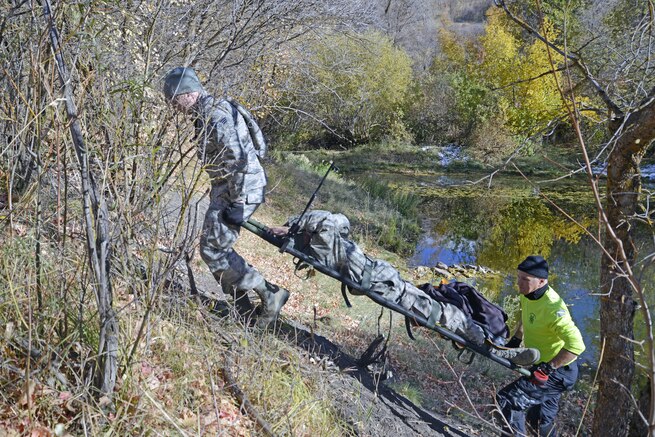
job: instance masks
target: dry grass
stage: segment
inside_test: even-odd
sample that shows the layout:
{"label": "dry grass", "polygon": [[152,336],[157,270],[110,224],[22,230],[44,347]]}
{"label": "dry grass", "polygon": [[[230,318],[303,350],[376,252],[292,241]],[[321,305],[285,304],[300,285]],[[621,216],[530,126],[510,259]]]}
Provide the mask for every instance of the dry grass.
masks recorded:
{"label": "dry grass", "polygon": [[[48,249],[42,258],[41,307],[38,311],[34,280],[34,237],[18,218],[16,230],[4,232],[0,268],[0,349],[2,360],[0,364],[0,435],[54,435],[55,430],[73,435],[111,433],[118,435],[142,435],[154,432],[159,435],[259,435],[258,427],[244,411],[226,382],[227,354],[230,349],[236,357],[234,371],[241,388],[277,433],[285,435],[343,435],[349,433],[334,412],[326,384],[321,382],[321,371],[313,368],[308,357],[268,333],[255,332],[231,319],[217,319],[202,305],[182,295],[176,287],[166,288],[160,283],[150,296],[146,287],[154,284],[138,280],[123,272],[115,277],[114,303],[120,322],[119,338],[121,363],[113,404],[95,395],[88,377],[96,360],[93,354],[98,343],[96,319],[91,291],[85,291],[84,266],[86,261],[82,246],[70,242],[65,255]],[[290,259],[271,251],[253,236],[244,235],[237,245],[269,278],[293,290],[302,290],[305,283],[293,275]],[[295,293],[288,307],[308,314],[316,303],[307,295]],[[208,274],[204,266],[196,262],[199,277]],[[142,335],[135,347],[134,342],[142,326]],[[30,357],[29,350],[36,351],[41,355]],[[306,288],[318,290],[317,284]]]}
{"label": "dry grass", "polygon": [[[119,379],[112,408],[92,391],[89,376],[96,357],[98,323],[85,269],[84,251],[72,240],[64,254],[57,251],[55,241],[47,244],[42,261],[42,307],[39,312],[35,289],[34,236],[28,228],[29,218],[16,217],[14,228],[3,232],[0,262],[0,389],[0,435],[53,435],[58,426],[73,435],[106,433],[118,435],[262,435],[252,416],[245,413],[227,381],[226,371],[234,376],[240,388],[276,434],[306,436],[351,435],[351,429],[338,418],[335,395],[329,388],[330,370],[315,364],[311,357],[269,333],[256,332],[231,318],[219,319],[178,288],[140,280],[122,271],[116,276],[114,300],[120,323]],[[348,310],[342,302],[339,282],[320,274],[306,281],[296,276],[291,258],[245,230],[235,248],[271,281],[289,289],[292,293],[282,315],[299,321],[342,347],[345,352],[357,357],[379,332],[390,334],[389,359],[395,376],[394,385],[403,394],[438,412],[456,415],[458,421],[472,421],[480,430],[481,420],[489,417],[494,391],[516,375],[479,358],[470,367],[460,363],[450,345],[431,332],[416,329],[417,342],[407,339],[401,317],[394,317],[390,331],[388,313],[380,318],[380,307],[364,297],[352,297],[353,308]],[[429,279],[406,269],[402,258],[376,247],[368,238],[361,243],[369,255],[389,261],[400,269],[404,277],[419,283]],[[283,223],[290,210],[280,208],[279,192],[256,213],[255,219],[270,225]],[[193,263],[197,278],[212,287],[214,282],[198,256]],[[150,254],[142,247],[141,256],[155,266],[161,253]],[[582,389],[566,401],[576,406],[586,396]],[[565,429],[575,429],[575,416],[563,418]],[[28,358],[29,347],[41,350],[41,356]],[[134,343],[142,326],[142,337]],[[31,377],[24,378],[28,367]]]}

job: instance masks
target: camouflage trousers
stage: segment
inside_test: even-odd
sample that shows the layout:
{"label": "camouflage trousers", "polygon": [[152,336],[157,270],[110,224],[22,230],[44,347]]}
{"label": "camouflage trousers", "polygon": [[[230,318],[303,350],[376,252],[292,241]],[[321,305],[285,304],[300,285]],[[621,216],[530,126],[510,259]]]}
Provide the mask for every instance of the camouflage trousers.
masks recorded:
{"label": "camouflage trousers", "polygon": [[[229,199],[220,197],[210,200],[210,205],[204,219],[203,229],[200,239],[200,255],[221,286],[225,294],[231,294],[235,291],[249,291],[264,282],[264,277],[232,248],[240,234],[240,226],[224,222],[223,212],[230,204]],[[260,204],[244,204],[243,220],[248,219],[256,210]]]}
{"label": "camouflage trousers", "polygon": [[505,432],[511,435],[524,436],[528,435],[526,429],[526,415],[528,424],[532,427],[535,435],[543,436],[556,437],[555,421],[559,408],[559,403],[562,393],[572,388],[578,377],[578,367],[576,361],[566,366],[561,367],[551,374],[545,384],[537,385],[531,382],[529,377],[522,377],[500,390],[497,394],[496,399],[503,415],[512,428],[510,431],[504,424]]}
{"label": "camouflage trousers", "polygon": [[[370,269],[370,281],[369,290],[387,300],[395,303],[412,313],[419,315],[429,320],[433,314],[438,314],[438,318],[433,321],[455,333],[465,337],[475,344],[482,345],[485,340],[484,332],[477,324],[462,311],[454,305],[433,300],[424,292],[409,282],[402,279],[398,271],[385,261],[379,260],[370,261],[357,246],[353,243],[347,250],[347,264],[341,267],[341,271],[346,271],[348,277],[356,282],[361,283],[367,269]],[[439,307],[439,311],[435,313],[435,306]],[[357,291],[352,294],[359,294]]]}

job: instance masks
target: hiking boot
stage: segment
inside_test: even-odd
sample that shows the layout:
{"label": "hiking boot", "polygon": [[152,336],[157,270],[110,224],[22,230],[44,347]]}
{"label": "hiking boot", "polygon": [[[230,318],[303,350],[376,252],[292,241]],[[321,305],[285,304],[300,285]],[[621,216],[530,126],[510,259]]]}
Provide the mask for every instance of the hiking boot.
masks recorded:
{"label": "hiking boot", "polygon": [[235,290],[233,297],[234,299],[234,306],[237,313],[241,316],[246,318],[250,318],[255,312],[255,307],[251,302],[246,292],[244,291]]}
{"label": "hiking boot", "polygon": [[261,299],[261,304],[258,309],[257,327],[264,328],[276,321],[279,315],[281,308],[285,304],[289,297],[289,291],[274,284],[265,281],[253,290],[255,291]]}
{"label": "hiking boot", "polygon": [[497,348],[492,346],[490,350],[493,354],[499,357],[504,358],[513,363],[520,366],[529,366],[540,360],[540,353],[538,349],[521,347],[515,348]]}

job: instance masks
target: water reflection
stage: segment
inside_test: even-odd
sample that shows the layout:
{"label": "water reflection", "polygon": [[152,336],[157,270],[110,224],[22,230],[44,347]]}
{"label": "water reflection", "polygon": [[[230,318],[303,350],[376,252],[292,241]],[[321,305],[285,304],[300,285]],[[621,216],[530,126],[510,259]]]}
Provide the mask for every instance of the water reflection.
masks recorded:
{"label": "water reflection", "polygon": [[580,188],[573,186],[546,187],[542,189],[579,223],[573,223],[535,193],[534,189],[517,180],[507,180],[492,189],[478,186],[441,187],[437,184],[430,186],[423,181],[411,189],[416,193],[425,196],[427,205],[424,223],[425,234],[417,246],[415,254],[409,263],[413,265],[434,266],[438,261],[449,265],[470,263],[485,266],[500,272],[500,276],[481,279],[476,284],[495,300],[501,303],[507,296],[516,296],[515,267],[529,254],[541,254],[549,260],[551,267],[551,284],[562,296],[569,306],[572,316],[582,332],[588,347],[581,359],[595,364],[597,355],[598,311],[598,299],[593,295],[598,289],[600,251],[589,237],[585,237],[585,229],[595,229],[597,225],[591,197]]}
{"label": "water reflection", "polygon": [[440,261],[450,264],[475,262],[500,271],[512,271],[518,263],[530,254],[540,254],[546,258],[550,257],[554,244],[560,240],[573,245],[579,243],[586,230],[596,227],[594,214],[577,214],[575,223],[552,211],[540,198],[532,197],[520,198],[516,200],[487,196],[476,199],[470,196],[460,198],[451,194],[449,198],[431,198],[430,202],[439,204],[439,208],[428,208],[429,214],[424,223],[426,234],[419,243],[412,263],[418,265],[433,265]]}
{"label": "water reflection", "polygon": [[[540,185],[538,191],[520,177],[496,177],[491,187],[483,185],[461,185],[467,180],[477,180],[477,175],[449,173],[445,175],[405,176],[397,174],[377,174],[380,179],[401,190],[407,190],[423,198],[422,210],[424,234],[409,262],[413,266],[435,266],[438,261],[447,264],[478,264],[497,270],[501,275],[480,279],[477,284],[490,298],[502,303],[508,296],[516,296],[515,274],[518,263],[528,254],[541,254],[547,258],[551,266],[550,283],[569,305],[573,319],[581,330],[587,347],[580,359],[595,364],[598,358],[600,250],[591,237],[584,232],[584,227],[593,233],[599,232],[593,197],[584,180],[565,180],[549,185]],[[636,247],[639,261],[655,251],[652,223],[637,227]],[[652,266],[644,270],[640,282],[649,295],[651,309],[654,303],[655,297],[649,288],[655,283],[655,270]],[[635,338],[645,339],[645,328],[639,312],[635,320]],[[576,220],[577,224],[570,221],[557,207]],[[650,193],[655,189],[653,185],[643,187]],[[548,197],[556,206],[544,200],[542,195]],[[637,360],[641,358],[636,347]]]}
{"label": "water reflection", "polygon": [[[500,275],[479,280],[478,286],[491,298],[502,303],[506,297],[516,296],[515,275],[517,265],[526,255],[538,253],[547,257],[551,266],[551,284],[568,303],[573,318],[582,331],[588,349],[582,354],[582,360],[595,364],[598,356],[600,250],[591,238],[582,231],[583,226],[593,233],[598,232],[595,204],[586,180],[569,178],[550,184],[540,184],[538,189],[520,177],[497,175],[491,184],[464,184],[468,181],[480,179],[488,175],[471,173],[407,174],[378,172],[375,177],[393,187],[420,196],[424,199],[421,210],[424,234],[409,262],[411,266],[435,266],[437,262],[452,264],[479,264],[499,271]],[[654,228],[652,222],[637,227],[636,247],[638,264],[635,270],[639,272],[648,255],[655,252]],[[648,294],[651,308],[655,307],[655,296],[650,289],[655,282],[655,265],[650,265],[641,276],[641,283]],[[653,178],[644,182],[644,200],[655,191],[655,166],[643,169],[642,173]],[[645,339],[645,325],[638,311],[635,320],[635,339]],[[550,199],[580,224],[574,224],[550,203],[544,200],[543,195]],[[646,218],[644,211],[653,211],[651,198],[651,206],[645,205],[639,212]],[[637,359],[641,360],[639,347],[635,347]],[[650,221],[655,220],[650,212]]]}

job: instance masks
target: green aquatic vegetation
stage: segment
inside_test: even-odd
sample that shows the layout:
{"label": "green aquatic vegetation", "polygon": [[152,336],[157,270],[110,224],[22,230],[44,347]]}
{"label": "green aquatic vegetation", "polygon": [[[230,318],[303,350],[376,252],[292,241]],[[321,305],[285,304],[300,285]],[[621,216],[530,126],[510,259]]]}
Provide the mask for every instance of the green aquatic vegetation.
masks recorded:
{"label": "green aquatic vegetation", "polygon": [[[319,162],[323,160],[333,160],[348,175],[368,173],[392,172],[396,174],[431,177],[446,175],[465,180],[476,180],[498,170],[498,166],[492,166],[471,155],[469,146],[462,144],[462,154],[468,159],[452,161],[448,166],[441,165],[443,147],[436,145],[426,148],[406,143],[390,142],[379,142],[366,144],[344,151],[318,149],[302,152],[311,162]],[[516,157],[511,161],[527,176],[544,180],[560,177],[577,168],[581,158],[576,151],[570,148],[550,145],[547,150],[543,149],[536,153]],[[523,186],[528,185],[519,172],[509,165],[501,174],[496,174],[494,181],[508,177],[517,178]],[[588,183],[582,174],[570,179],[575,186],[587,187]],[[564,183],[559,181],[558,186]]]}
{"label": "green aquatic vegetation", "polygon": [[496,202],[504,202],[525,198],[540,199],[544,202],[551,202],[571,213],[576,214],[594,208],[593,194],[584,180],[578,178],[565,183],[560,182],[537,185],[532,185],[522,177],[504,175],[493,179],[490,187],[487,179],[477,183],[467,182],[481,180],[486,174],[457,173],[426,177],[416,175],[410,178],[400,177],[395,177],[397,185],[406,185],[405,189],[409,189],[429,202],[441,202],[445,199],[459,199],[466,198],[483,199],[492,198]]}
{"label": "green aquatic vegetation", "polygon": [[[374,241],[386,249],[407,255],[413,251],[420,232],[417,216],[417,205],[421,199],[403,191],[397,191],[387,185],[373,179],[363,178],[359,180],[350,179],[337,173],[331,173],[312,204],[312,209],[322,209],[345,214],[351,222],[353,236],[360,241]],[[269,196],[275,207],[299,213],[304,209],[307,201],[316,188],[327,167],[325,162],[317,166],[304,155],[286,154],[283,162],[279,161],[268,166],[269,185],[276,196]]]}

